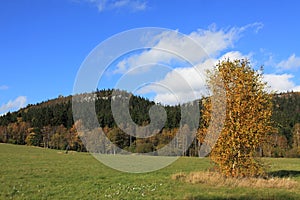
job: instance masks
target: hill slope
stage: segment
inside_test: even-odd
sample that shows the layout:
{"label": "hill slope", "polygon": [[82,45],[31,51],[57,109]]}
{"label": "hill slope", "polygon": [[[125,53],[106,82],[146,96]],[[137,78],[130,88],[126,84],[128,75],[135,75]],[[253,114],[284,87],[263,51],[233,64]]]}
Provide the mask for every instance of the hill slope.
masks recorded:
{"label": "hill slope", "polygon": [[[61,97],[36,104],[37,105],[28,105],[27,107],[0,117],[0,142],[19,144],[26,144],[61,149],[70,148],[74,150],[83,151],[85,150],[75,129],[72,111],[72,96]],[[156,136],[141,140],[134,137],[130,137],[126,134],[117,126],[111,111],[111,101],[116,98],[115,91],[111,90],[102,90],[94,93],[91,100],[91,94],[84,94],[78,95],[76,99],[83,102],[90,102],[95,104],[96,112],[99,123],[108,137],[112,141],[120,147],[128,149],[134,152],[149,152],[167,144],[175,135],[180,123],[181,115],[181,106],[163,106],[167,114],[167,119],[163,129]],[[295,146],[295,134],[300,127],[300,93],[291,92],[289,93],[282,93],[274,95],[273,100],[274,109],[273,116],[274,127],[277,133],[270,135],[268,146],[260,149],[260,155],[265,156],[297,156],[298,152],[290,152]],[[129,99],[129,110],[132,120],[139,125],[146,125],[150,123],[149,110],[155,103],[144,98],[136,96],[124,91],[118,91],[121,96]],[[194,140],[189,150],[184,153],[186,155],[197,155],[197,148],[199,141]],[[124,114],[120,112],[119,115]]]}

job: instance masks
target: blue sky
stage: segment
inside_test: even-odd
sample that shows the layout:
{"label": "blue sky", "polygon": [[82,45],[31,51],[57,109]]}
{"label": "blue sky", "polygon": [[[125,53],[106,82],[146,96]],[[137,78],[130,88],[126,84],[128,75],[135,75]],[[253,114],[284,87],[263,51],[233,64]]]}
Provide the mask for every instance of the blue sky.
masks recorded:
{"label": "blue sky", "polygon": [[[159,27],[178,31],[205,45],[212,62],[225,57],[235,58],[248,57],[255,69],[264,64],[265,72],[265,78],[273,90],[282,91],[291,90],[300,91],[299,69],[300,65],[300,47],[299,42],[300,28],[299,24],[300,14],[299,10],[300,2],[296,0],[272,1],[244,0],[246,1],[226,0],[222,1],[216,0],[118,0],[112,1],[106,0],[3,0],[0,4],[0,65],[1,69],[0,90],[0,114],[15,110],[21,107],[54,98],[60,95],[68,95],[72,94],[75,79],[79,69],[84,60],[97,45],[118,33],[136,28],[151,27]],[[99,83],[99,87],[114,88],[119,79],[126,73],[119,68],[121,63],[126,64],[125,70],[131,69],[132,65],[137,64],[146,57],[151,59],[151,50],[146,50],[150,53],[145,55],[142,51],[131,54],[119,59],[115,66],[111,68],[103,78],[103,83]],[[183,65],[178,68],[178,62],[166,62],[161,56],[156,62],[166,64],[174,64],[174,68],[169,66],[167,71],[161,72],[157,84],[172,85],[176,78],[175,72],[179,73],[191,85],[196,84],[188,66]],[[160,90],[152,85],[140,91],[141,95],[151,93],[154,100],[160,102],[173,104],[177,102],[164,90]],[[170,44],[178,44],[181,40],[166,33],[166,37],[160,37],[157,42],[171,41]],[[156,73],[153,67],[151,73]],[[212,45],[208,42],[214,41]],[[180,88],[176,92],[180,93]]]}

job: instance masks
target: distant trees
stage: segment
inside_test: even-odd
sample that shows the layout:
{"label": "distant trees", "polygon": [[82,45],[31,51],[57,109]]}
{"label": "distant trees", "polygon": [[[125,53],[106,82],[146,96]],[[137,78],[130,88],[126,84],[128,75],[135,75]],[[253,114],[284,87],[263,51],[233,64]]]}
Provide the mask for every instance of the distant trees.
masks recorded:
{"label": "distant trees", "polygon": [[[160,149],[159,155],[173,155],[198,156],[200,147],[203,145],[205,136],[204,128],[208,126],[209,120],[205,121],[202,117],[201,122],[180,120],[191,114],[188,112],[181,112],[182,107],[187,105],[163,106],[167,114],[167,119],[162,130],[148,138],[137,138],[132,135],[136,134],[136,128],[130,124],[123,123],[119,128],[115,122],[111,110],[111,101],[117,97],[113,97],[113,90],[100,90],[95,93],[95,102],[88,98],[94,95],[81,94],[79,100],[82,101],[90,101],[95,107],[98,120],[100,126],[103,130],[103,134],[98,137],[99,131],[98,127],[93,127],[89,129],[83,129],[88,133],[94,134],[98,141],[96,150],[101,152],[110,154],[114,152],[118,154],[118,147],[132,152],[139,153],[153,151]],[[82,132],[76,130],[75,123],[87,127],[94,122],[85,124],[81,121],[74,122],[72,112],[72,96],[62,97],[33,105],[29,105],[25,108],[0,116],[0,142],[17,144],[38,146],[46,148],[66,149],[78,151],[87,151],[82,141]],[[300,155],[296,153],[298,127],[297,123],[300,123],[300,93],[292,92],[273,95],[273,110],[272,119],[277,133],[268,135],[267,143],[258,147],[256,155],[261,156],[283,157],[286,156],[295,157]],[[130,98],[129,105],[130,116],[135,123],[142,126],[150,123],[149,112],[150,107],[155,103],[141,97],[136,96],[124,91],[120,91],[120,97]],[[201,128],[197,131],[199,136],[194,141],[186,134],[197,122]],[[204,98],[199,101],[199,106],[203,113],[208,110],[210,98]],[[84,114],[89,114],[89,110],[82,109]],[[189,148],[185,145],[192,143]],[[202,108],[205,103],[205,110]],[[164,148],[167,144],[169,148]],[[124,113],[120,112],[121,117]],[[174,137],[178,133],[178,137]],[[111,146],[111,142],[115,144]]]}
{"label": "distant trees", "polygon": [[27,145],[32,146],[39,146],[41,141],[41,135],[34,132],[32,132],[26,137],[25,141]]}
{"label": "distant trees", "polygon": [[300,159],[300,123],[296,123],[293,129],[293,139],[292,148],[289,152],[288,150],[288,155],[286,156],[293,157],[299,157]]}
{"label": "distant trees", "polygon": [[55,132],[51,137],[50,143],[49,144],[50,148],[57,149],[64,149],[66,148],[68,144],[66,134],[67,136],[67,129],[62,125],[55,127]]}
{"label": "distant trees", "polygon": [[[262,81],[262,75],[258,72],[253,70],[247,60],[235,60],[233,61],[227,60],[219,63],[214,70],[209,73],[209,85],[213,86],[219,84],[218,80],[222,80],[224,88],[226,92],[226,117],[222,131],[210,155],[211,160],[217,165],[218,170],[225,175],[234,177],[249,176],[255,176],[260,175],[263,171],[260,163],[254,158],[257,148],[267,139],[267,135],[271,132],[271,128],[270,119],[272,115],[272,109],[271,96],[265,92],[265,85]],[[211,117],[211,108],[211,101],[208,100],[204,102],[204,110],[202,115],[203,121],[207,123]]]}
{"label": "distant trees", "polygon": [[274,128],[278,129],[278,134],[283,136],[287,138],[288,145],[291,149],[293,141],[293,129],[295,125],[296,124],[300,122],[300,93],[293,92],[289,92],[287,93],[280,93],[276,95],[274,95],[273,100],[273,112],[272,119],[274,122]]}
{"label": "distant trees", "polygon": [[298,149],[299,147],[300,149],[300,123],[296,123],[293,130],[293,147]]}

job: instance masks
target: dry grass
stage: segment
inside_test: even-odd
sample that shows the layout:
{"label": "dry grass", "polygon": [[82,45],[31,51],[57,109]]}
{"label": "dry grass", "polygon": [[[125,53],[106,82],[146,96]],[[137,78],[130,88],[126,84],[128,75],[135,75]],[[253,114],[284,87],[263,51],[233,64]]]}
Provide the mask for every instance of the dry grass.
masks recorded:
{"label": "dry grass", "polygon": [[297,182],[288,178],[271,178],[267,179],[261,178],[227,178],[216,172],[191,172],[190,174],[180,173],[179,173],[172,175],[172,179],[174,180],[178,180],[194,184],[206,184],[212,186],[217,186],[222,187],[220,186],[233,187],[237,187],[260,188],[279,188],[292,189],[298,186]]}

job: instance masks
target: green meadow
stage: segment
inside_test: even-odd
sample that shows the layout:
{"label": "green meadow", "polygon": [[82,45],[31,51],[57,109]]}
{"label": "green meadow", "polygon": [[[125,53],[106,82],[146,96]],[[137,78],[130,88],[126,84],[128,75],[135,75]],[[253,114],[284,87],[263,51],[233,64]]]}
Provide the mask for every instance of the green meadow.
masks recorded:
{"label": "green meadow", "polygon": [[172,175],[180,173],[188,173],[198,171],[206,171],[212,166],[208,158],[202,159],[197,158],[183,157],[167,167],[157,171],[146,173],[135,174],[116,171],[104,165],[88,153],[69,152],[67,155],[62,151],[32,147],[6,144],[0,144],[0,199],[300,199],[300,159],[284,158],[266,158],[262,159],[269,165],[268,172],[271,176],[297,181],[297,186],[292,188],[256,188],[244,186],[240,187],[216,185],[210,185],[198,183],[195,184],[173,179]]}

